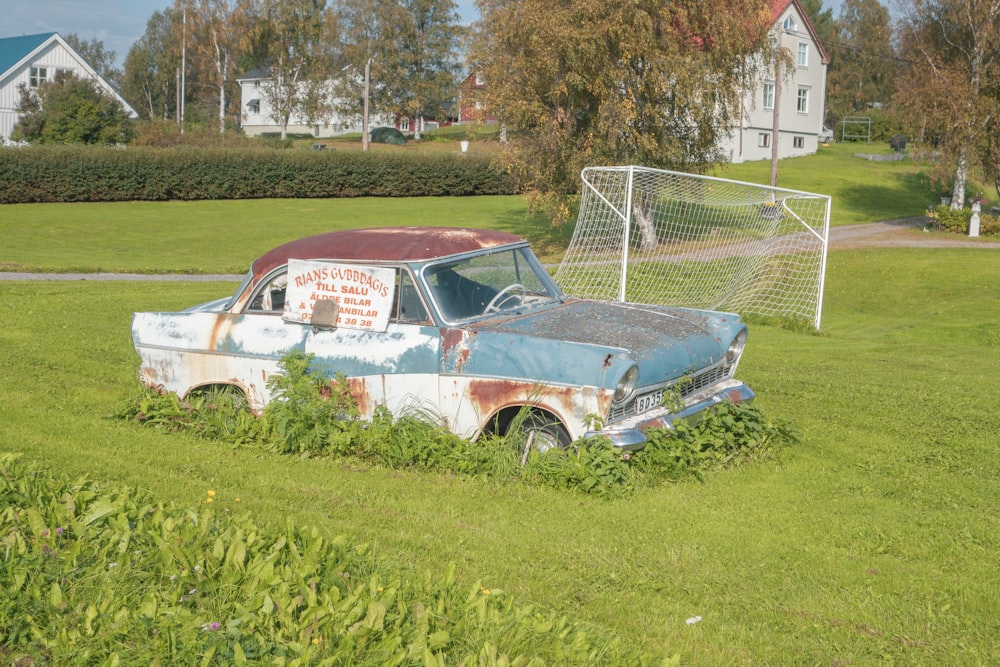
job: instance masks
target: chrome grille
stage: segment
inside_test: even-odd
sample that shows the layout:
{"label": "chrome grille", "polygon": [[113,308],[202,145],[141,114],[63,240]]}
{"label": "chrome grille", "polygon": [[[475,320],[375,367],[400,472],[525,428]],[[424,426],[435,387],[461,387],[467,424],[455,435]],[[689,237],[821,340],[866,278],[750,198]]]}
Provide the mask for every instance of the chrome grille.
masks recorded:
{"label": "chrome grille", "polygon": [[618,420],[635,414],[636,399],[640,396],[661,390],[669,391],[679,385],[679,395],[682,400],[699,391],[731,376],[730,369],[723,361],[713,366],[704,368],[693,374],[661,385],[648,386],[641,388],[632,399],[626,403],[612,407],[607,422],[612,423]]}

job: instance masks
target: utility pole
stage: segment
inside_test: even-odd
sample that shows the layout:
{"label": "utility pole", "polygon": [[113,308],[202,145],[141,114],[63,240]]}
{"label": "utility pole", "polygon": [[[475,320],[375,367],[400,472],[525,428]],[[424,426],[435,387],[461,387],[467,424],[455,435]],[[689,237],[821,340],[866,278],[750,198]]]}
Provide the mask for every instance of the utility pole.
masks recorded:
{"label": "utility pole", "polygon": [[186,79],[186,0],[182,12],[182,60],[180,76],[180,90],[179,109],[180,134],[184,134],[184,123]]}

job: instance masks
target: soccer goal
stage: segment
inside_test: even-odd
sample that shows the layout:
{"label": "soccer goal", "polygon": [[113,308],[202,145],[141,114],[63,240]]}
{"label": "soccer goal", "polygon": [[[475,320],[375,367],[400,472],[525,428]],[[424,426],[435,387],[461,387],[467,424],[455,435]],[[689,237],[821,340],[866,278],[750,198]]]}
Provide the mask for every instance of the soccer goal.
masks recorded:
{"label": "soccer goal", "polygon": [[819,329],[829,232],[830,196],[636,166],[586,168],[582,171],[583,190],[578,221],[568,250],[556,273],[556,280],[569,295],[606,300],[671,305],[806,320]]}

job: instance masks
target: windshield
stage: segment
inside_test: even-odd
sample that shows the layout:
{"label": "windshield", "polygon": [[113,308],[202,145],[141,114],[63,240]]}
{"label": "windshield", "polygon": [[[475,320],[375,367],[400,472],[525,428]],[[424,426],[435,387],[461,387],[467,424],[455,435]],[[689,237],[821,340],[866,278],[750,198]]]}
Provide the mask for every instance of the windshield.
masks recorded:
{"label": "windshield", "polygon": [[452,322],[505,312],[531,308],[557,300],[559,295],[551,280],[526,248],[516,248],[430,266],[423,273],[433,299],[445,319]]}

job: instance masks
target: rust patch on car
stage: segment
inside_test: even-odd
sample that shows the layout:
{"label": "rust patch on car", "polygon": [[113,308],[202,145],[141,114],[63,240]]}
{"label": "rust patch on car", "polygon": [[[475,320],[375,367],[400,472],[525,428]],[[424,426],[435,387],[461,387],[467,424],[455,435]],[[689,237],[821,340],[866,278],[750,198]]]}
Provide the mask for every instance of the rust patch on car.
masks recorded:
{"label": "rust patch on car", "polygon": [[471,349],[467,343],[469,337],[475,335],[474,331],[462,329],[441,329],[442,352],[446,367],[450,360],[454,359],[454,372],[462,373],[464,367],[470,356]]}
{"label": "rust patch on car", "polygon": [[361,415],[366,417],[373,414],[373,409],[372,400],[368,390],[366,381],[362,378],[347,378],[350,393],[356,404]]}
{"label": "rust patch on car", "polygon": [[582,419],[575,407],[580,396],[580,389],[571,387],[548,387],[528,382],[509,380],[473,380],[468,385],[468,398],[481,415],[491,416],[503,408],[514,406],[530,406],[544,408],[564,420],[570,415]]}

